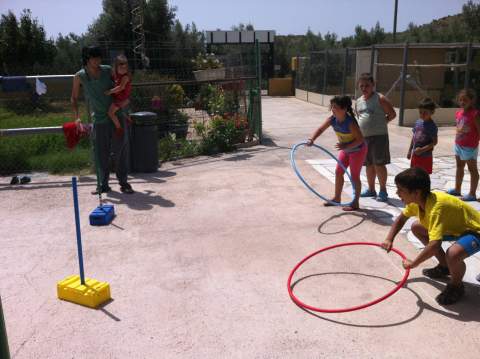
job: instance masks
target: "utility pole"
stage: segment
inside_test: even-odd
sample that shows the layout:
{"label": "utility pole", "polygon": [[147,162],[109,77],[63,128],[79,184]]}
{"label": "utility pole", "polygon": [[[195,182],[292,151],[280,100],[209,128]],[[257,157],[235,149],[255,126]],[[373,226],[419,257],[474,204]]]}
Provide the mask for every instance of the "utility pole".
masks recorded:
{"label": "utility pole", "polygon": [[393,43],[397,42],[396,41],[396,37],[397,23],[397,18],[398,4],[398,0],[395,0],[394,11],[394,16],[393,33]]}

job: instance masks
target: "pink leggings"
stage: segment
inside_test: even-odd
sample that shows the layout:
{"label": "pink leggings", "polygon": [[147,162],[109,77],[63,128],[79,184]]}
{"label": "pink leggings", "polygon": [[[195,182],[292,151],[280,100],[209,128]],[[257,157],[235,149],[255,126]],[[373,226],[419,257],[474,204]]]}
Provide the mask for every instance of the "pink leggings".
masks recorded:
{"label": "pink leggings", "polygon": [[[366,157],[368,148],[366,142],[358,151],[350,153],[344,152],[346,151],[340,149],[338,159],[347,169],[350,165],[350,173],[353,181],[360,179],[360,175],[361,169]],[[336,170],[336,174],[344,174],[344,171],[341,166],[337,163]]]}

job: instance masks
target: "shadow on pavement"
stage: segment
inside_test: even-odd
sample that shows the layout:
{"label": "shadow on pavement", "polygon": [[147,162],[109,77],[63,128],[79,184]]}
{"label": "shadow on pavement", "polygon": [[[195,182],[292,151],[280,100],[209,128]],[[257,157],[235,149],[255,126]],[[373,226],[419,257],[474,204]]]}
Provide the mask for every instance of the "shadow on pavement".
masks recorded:
{"label": "shadow on pavement", "polygon": [[[465,296],[458,302],[452,305],[442,306],[445,310],[425,304],[425,308],[436,313],[440,314],[452,319],[467,322],[480,322],[480,312],[477,304],[480,302],[480,285],[476,285],[469,283],[464,283],[465,289]],[[445,288],[446,284],[444,281],[438,281],[425,277],[419,277],[407,280],[407,286],[412,283],[427,283],[439,290],[438,295]]]}
{"label": "shadow on pavement", "polygon": [[[326,317],[326,315],[335,315],[332,313],[318,314],[318,312],[307,309],[294,302],[301,310],[313,316],[326,321],[351,327],[374,328],[381,328],[392,327],[406,324],[418,318],[427,306],[417,292],[405,285],[401,290],[405,289],[411,292],[417,299],[418,311],[411,317],[401,321],[392,323],[365,325],[367,324],[357,324],[345,321],[342,321]],[[372,275],[353,272],[328,272],[326,273],[321,273],[305,276],[295,281],[291,286],[292,291],[297,284],[306,279],[313,277],[325,275],[344,274],[349,274],[385,280],[396,285],[398,283],[390,279],[378,276]],[[409,305],[406,302],[405,305]]]}
{"label": "shadow on pavement", "polygon": [[392,225],[394,221],[393,216],[391,213],[377,209],[372,209],[360,208],[359,213],[365,213],[366,217],[371,221],[377,224],[383,225],[386,226],[390,226]]}
{"label": "shadow on pavement", "polygon": [[130,208],[134,210],[150,210],[157,206],[169,208],[170,207],[174,207],[175,205],[171,200],[166,199],[159,195],[155,195],[154,191],[147,190],[142,192],[138,191],[132,194],[124,194],[116,192],[109,192],[107,197],[109,202],[116,204],[125,204]]}
{"label": "shadow on pavement", "polygon": [[[332,216],[321,223],[318,228],[318,232],[322,234],[331,235],[346,232],[358,226],[364,222],[367,217],[366,215],[363,215],[355,213],[351,213],[343,212],[344,213],[337,214]],[[359,219],[356,223],[350,224],[346,224],[349,226],[335,231],[328,231],[328,228],[326,228],[330,222],[340,218],[347,217],[345,216],[352,217],[356,217]]]}
{"label": "shadow on pavement", "polygon": [[[53,181],[35,181],[35,177],[32,177],[32,182],[23,185],[21,184],[14,185],[6,184],[0,184],[0,191],[15,190],[33,190],[40,189],[63,188],[71,187],[71,180]],[[177,173],[170,171],[159,171],[151,174],[141,174],[137,173],[129,175],[129,180],[132,184],[141,183],[137,180],[142,180],[142,182],[153,183],[162,183],[166,181],[162,178],[174,177]],[[96,179],[94,175],[89,176],[78,176],[78,187],[89,186],[96,186]],[[111,180],[109,184],[115,186],[118,182],[115,180]]]}
{"label": "shadow on pavement", "polygon": [[109,311],[104,308],[114,301],[114,299],[112,298],[101,305],[96,309],[102,312],[107,316],[114,320],[114,321],[119,322],[122,320],[116,316]]}
{"label": "shadow on pavement", "polygon": [[[318,232],[322,234],[331,235],[337,234],[349,231],[356,227],[360,226],[366,219],[380,225],[389,226],[393,223],[393,215],[387,212],[380,210],[376,209],[374,210],[362,208],[355,212],[345,212],[334,215],[323,221],[318,227]],[[338,229],[334,231],[328,231],[328,224],[333,221],[340,218],[350,218],[355,217],[359,219],[353,224],[345,223],[345,228]]]}

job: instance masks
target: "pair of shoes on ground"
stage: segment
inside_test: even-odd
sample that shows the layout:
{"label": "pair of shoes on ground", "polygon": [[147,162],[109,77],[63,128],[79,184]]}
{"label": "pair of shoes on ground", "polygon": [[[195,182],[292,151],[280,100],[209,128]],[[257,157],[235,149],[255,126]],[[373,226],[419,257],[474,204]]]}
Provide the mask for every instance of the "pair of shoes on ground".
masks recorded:
{"label": "pair of shoes on ground", "polygon": [[17,176],[13,176],[10,182],[10,185],[22,184],[26,184],[31,182],[31,178],[27,176],[23,176],[21,177]]}
{"label": "pair of shoes on ground", "polygon": [[455,196],[460,197],[461,200],[467,202],[475,201],[477,200],[476,196],[469,194],[465,196],[461,196],[461,194],[460,192],[455,190],[456,189],[450,189],[446,191],[449,194]]}
{"label": "pair of shoes on ground", "polygon": [[379,191],[378,196],[375,190],[371,190],[367,188],[367,189],[363,191],[360,195],[360,197],[366,198],[367,197],[376,197],[376,200],[380,202],[387,202],[388,200],[388,193],[385,191]]}
{"label": "pair of shoes on ground", "polygon": [[[129,183],[125,183],[120,185],[120,191],[123,193],[129,194],[133,194],[135,192]],[[102,186],[100,190],[101,190],[101,193],[106,193],[111,192],[112,188],[107,185],[108,186]],[[99,193],[98,188],[90,193],[92,193],[94,195],[98,195]]]}

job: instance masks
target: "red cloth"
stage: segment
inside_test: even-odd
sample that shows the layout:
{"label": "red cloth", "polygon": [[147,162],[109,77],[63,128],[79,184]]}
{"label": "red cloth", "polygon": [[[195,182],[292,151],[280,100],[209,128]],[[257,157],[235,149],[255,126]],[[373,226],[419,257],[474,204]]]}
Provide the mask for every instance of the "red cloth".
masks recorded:
{"label": "red cloth", "polygon": [[[131,80],[129,79],[125,86],[123,90],[117,93],[112,94],[115,103],[120,103],[128,99],[129,99],[131,92]],[[130,76],[126,73],[122,75],[118,74],[115,74],[113,79],[114,81],[114,87],[116,87],[120,85],[123,78],[123,77],[128,76],[126,77]]]}
{"label": "red cloth", "polygon": [[418,156],[412,153],[411,160],[411,168],[415,167],[420,168],[421,168],[427,172],[428,174],[432,174],[433,156],[424,156],[426,157]]}
{"label": "red cloth", "polygon": [[90,132],[90,125],[85,125],[81,123],[77,126],[77,122],[65,122],[63,126],[64,135],[66,140],[66,144],[69,149],[73,149],[78,143],[82,138],[89,136]]}

